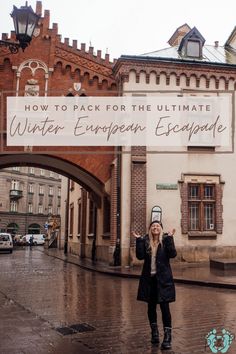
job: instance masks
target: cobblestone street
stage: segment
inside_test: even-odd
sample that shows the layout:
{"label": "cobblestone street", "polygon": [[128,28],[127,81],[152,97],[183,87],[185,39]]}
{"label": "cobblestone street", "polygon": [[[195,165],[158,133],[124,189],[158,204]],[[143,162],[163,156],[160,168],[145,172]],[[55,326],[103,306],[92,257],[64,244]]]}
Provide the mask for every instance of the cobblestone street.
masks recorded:
{"label": "cobblestone street", "polygon": [[[150,340],[150,332],[146,312],[146,303],[136,302],[136,296],[138,283],[137,279],[130,279],[114,277],[84,270],[75,265],[66,263],[58,259],[46,255],[35,248],[31,251],[27,249],[14,250],[13,254],[0,254],[0,309],[1,313],[0,332],[1,339],[0,346],[0,354],[71,353],[85,354],[90,353],[121,354],[162,353],[160,349],[151,345]],[[176,285],[177,301],[171,305],[173,320],[173,349],[165,352],[173,354],[211,353],[210,349],[205,347],[205,336],[211,329],[216,328],[220,335],[222,328],[227,328],[232,334],[236,333],[235,315],[236,301],[235,290],[220,289],[186,285]],[[62,335],[55,329],[83,324],[91,326],[95,330],[82,332],[76,331],[72,334]],[[236,353],[235,339],[227,353]]]}

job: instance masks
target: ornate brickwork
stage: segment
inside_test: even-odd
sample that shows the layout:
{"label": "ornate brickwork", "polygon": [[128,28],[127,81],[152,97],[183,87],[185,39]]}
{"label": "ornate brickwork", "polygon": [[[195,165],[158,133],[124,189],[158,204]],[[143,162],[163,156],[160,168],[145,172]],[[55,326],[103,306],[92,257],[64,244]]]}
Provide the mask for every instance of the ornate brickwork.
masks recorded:
{"label": "ornate brickwork", "polygon": [[[9,75],[4,69],[6,68],[6,59],[11,64],[7,72],[15,72],[14,80],[8,81],[10,85],[9,89],[13,90],[17,90],[16,85],[16,74],[21,64],[27,60],[35,60],[31,58],[36,58],[49,70],[48,87],[51,91],[50,95],[53,95],[52,90],[54,89],[55,96],[55,90],[62,91],[60,94],[67,94],[68,90],[73,91],[74,94],[78,93],[73,90],[73,83],[79,81],[82,83],[81,90],[89,90],[86,95],[95,95],[94,90],[102,90],[104,95],[111,95],[108,91],[116,91],[116,83],[113,74],[113,68],[115,61],[110,63],[109,54],[105,54],[105,58],[102,58],[102,53],[99,49],[95,55],[94,48],[90,46],[87,51],[84,43],[82,43],[80,48],[77,48],[77,41],[73,39],[72,47],[69,42],[69,38],[65,38],[62,42],[61,37],[58,33],[58,25],[54,22],[52,28],[49,28],[50,20],[50,12],[46,9],[42,17],[42,4],[38,0],[36,6],[36,11],[41,17],[30,45],[25,52],[20,51],[17,55],[12,55],[6,47],[0,47],[0,69],[3,73],[2,80],[0,78],[0,89],[2,82],[6,82],[5,78]],[[25,85],[25,81],[31,79],[30,73],[22,73],[20,83],[18,89],[23,89]],[[40,89],[45,88],[45,78],[38,72],[34,78],[38,81]],[[8,40],[15,41],[15,34],[12,30],[10,37],[6,34],[2,34],[3,39]],[[58,63],[61,63],[60,78],[63,74],[63,80],[59,80],[56,72],[53,72],[57,69]],[[5,90],[5,85],[1,87]],[[87,77],[89,82],[85,81]],[[44,94],[41,91],[40,95]],[[79,71],[79,77],[77,74]]]}
{"label": "ornate brickwork", "polygon": [[[234,89],[236,81],[236,74],[235,69],[229,67],[221,68],[220,72],[217,72],[213,66],[205,66],[199,63],[193,65],[186,63],[176,63],[173,61],[170,63],[165,63],[160,61],[156,62],[151,60],[142,62],[142,59],[138,62],[134,60],[127,60],[120,58],[114,68],[116,75],[119,74],[119,78],[124,82],[129,81],[130,71],[136,74],[136,83],[140,83],[140,74],[145,72],[145,78],[146,84],[150,83],[151,76],[155,77],[156,84],[159,86],[161,74],[165,79],[166,86],[170,86],[170,78],[172,77],[176,86],[180,86],[180,85],[189,87],[191,82],[195,81],[195,88],[199,88],[201,81],[201,89],[209,88],[210,82],[212,82],[212,89],[220,89],[219,85],[220,81],[224,87],[221,89],[229,89],[229,84],[231,84],[230,89]],[[185,81],[180,82],[181,78]]]}
{"label": "ornate brickwork", "polygon": [[105,66],[98,63],[97,64],[95,60],[88,59],[65,50],[61,48],[56,48],[55,53],[56,57],[60,59],[66,60],[66,61],[77,65],[87,71],[88,69],[95,73],[110,77],[112,74],[112,67],[105,67]]}

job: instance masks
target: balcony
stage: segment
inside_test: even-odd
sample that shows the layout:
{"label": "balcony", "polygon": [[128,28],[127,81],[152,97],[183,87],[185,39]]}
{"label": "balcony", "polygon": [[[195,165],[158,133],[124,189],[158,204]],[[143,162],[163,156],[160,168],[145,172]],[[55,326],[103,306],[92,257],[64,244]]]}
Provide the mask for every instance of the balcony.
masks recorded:
{"label": "balcony", "polygon": [[10,199],[19,199],[23,197],[23,192],[22,190],[12,189],[10,191]]}

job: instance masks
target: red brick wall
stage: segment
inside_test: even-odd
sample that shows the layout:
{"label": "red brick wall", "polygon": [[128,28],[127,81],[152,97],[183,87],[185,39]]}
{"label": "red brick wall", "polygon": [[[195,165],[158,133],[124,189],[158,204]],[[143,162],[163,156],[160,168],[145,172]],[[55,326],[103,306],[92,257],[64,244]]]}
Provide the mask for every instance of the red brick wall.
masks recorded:
{"label": "red brick wall", "polygon": [[[94,50],[91,46],[86,51],[86,45],[82,43],[77,49],[77,41],[73,40],[71,47],[68,37],[61,41],[61,37],[58,33],[58,25],[53,23],[52,28],[49,28],[50,20],[50,12],[46,9],[40,19],[38,25],[39,35],[33,38],[28,48],[27,47],[23,53],[21,49],[18,54],[11,54],[8,49],[4,47],[0,47],[0,90],[4,91],[9,90],[12,92],[2,94],[3,114],[0,118],[4,123],[3,129],[5,129],[6,101],[6,96],[11,95],[15,95],[16,91],[17,75],[16,73],[22,63],[32,58],[42,61],[49,70],[48,81],[48,95],[55,96],[67,95],[70,91],[73,95],[82,93],[91,96],[112,96],[117,95],[116,84],[112,70],[115,63],[109,61],[109,54],[105,54],[105,58],[102,58],[102,54],[99,49],[95,54]],[[80,166],[94,175],[102,182],[106,182],[110,177],[110,165],[114,158],[113,149],[108,147],[86,148],[69,147],[57,148],[48,147],[42,148],[33,148],[34,151],[50,154],[58,150],[58,156]],[[44,95],[45,81],[45,72],[41,69],[36,70],[33,77],[30,68],[24,68],[20,74],[19,88],[20,90],[19,95],[24,95],[24,89],[28,79],[35,79],[40,87],[40,95]],[[36,11],[38,14],[42,14],[42,3],[37,0]],[[82,86],[80,91],[76,92],[73,87],[74,82],[80,82]],[[0,153],[7,151],[14,152],[15,148],[6,148],[4,138],[4,147]],[[12,30],[9,40],[15,40],[15,35]],[[84,154],[84,150],[89,150],[92,154]],[[17,148],[17,152],[24,151],[24,148]]]}
{"label": "red brick wall", "polygon": [[[134,146],[132,149],[132,154],[131,159],[132,157],[131,176],[131,231],[133,230],[138,233],[142,234],[146,234],[146,217],[147,195],[147,187],[146,164],[146,147],[138,146]],[[131,247],[134,246],[135,240],[131,237]]]}

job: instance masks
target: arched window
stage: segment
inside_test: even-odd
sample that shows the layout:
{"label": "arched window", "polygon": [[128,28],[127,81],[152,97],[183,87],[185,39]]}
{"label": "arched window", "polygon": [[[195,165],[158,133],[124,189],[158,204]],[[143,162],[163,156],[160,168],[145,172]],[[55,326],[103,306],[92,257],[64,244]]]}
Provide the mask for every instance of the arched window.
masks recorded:
{"label": "arched window", "polygon": [[19,229],[19,228],[18,224],[14,223],[11,223],[7,225],[7,233],[9,233],[13,235],[17,234]]}
{"label": "arched window", "polygon": [[40,225],[39,225],[35,223],[34,224],[30,224],[28,228],[28,234],[40,234]]}

